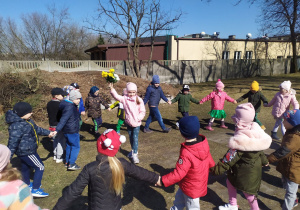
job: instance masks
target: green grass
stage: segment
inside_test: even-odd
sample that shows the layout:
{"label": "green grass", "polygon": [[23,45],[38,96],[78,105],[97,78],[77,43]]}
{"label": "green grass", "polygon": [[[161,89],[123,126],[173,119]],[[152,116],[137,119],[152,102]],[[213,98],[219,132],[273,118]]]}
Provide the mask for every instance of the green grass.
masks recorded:
{"label": "green grass", "polygon": [[[140,131],[139,138],[139,153],[140,163],[139,165],[149,170],[164,174],[170,171],[175,165],[178,158],[180,148],[180,144],[183,140],[179,131],[175,129],[175,124],[181,114],[177,112],[177,104],[170,105],[166,104],[160,104],[160,110],[162,115],[167,126],[172,126],[173,130],[169,133],[162,133],[157,121],[152,123],[149,127],[155,131],[150,134],[146,134]],[[41,143],[38,152],[45,164],[45,171],[42,182],[43,187],[47,193],[51,193],[49,197],[41,199],[35,199],[35,203],[39,205],[43,208],[53,208],[59,197],[61,196],[62,190],[75,180],[80,171],[71,172],[66,170],[63,164],[56,164],[52,159],[52,141],[46,137],[40,137]],[[144,182],[127,178],[123,194],[123,210],[142,209],[169,209],[172,205],[178,185],[167,188],[159,188],[151,186]],[[291,80],[292,86],[296,91],[300,90],[299,74],[290,74],[271,77],[262,77],[228,80],[224,80],[225,90],[230,96],[236,99],[248,91],[251,83],[254,79],[259,82],[263,93],[267,98],[270,101],[275,94],[279,90],[278,86],[285,80]],[[280,209],[280,203],[285,195],[281,188],[279,176],[273,165],[269,170],[264,172],[263,180],[259,200],[260,209]],[[233,133],[234,125],[230,117],[234,112],[236,105],[231,103],[225,102],[225,110],[227,114],[226,122],[230,129],[226,130],[218,128],[218,121],[213,125],[216,131],[212,132],[201,129],[200,132],[208,138],[212,154],[215,162],[224,155],[227,149],[226,143]],[[210,176],[208,188],[208,195],[200,199],[201,209],[213,209],[227,201],[228,197],[225,182],[226,176],[214,177]],[[88,163],[95,160],[97,154],[96,141],[89,131],[92,127],[92,121],[90,120],[84,124],[80,133],[84,137],[81,141],[81,149],[76,163],[82,167]],[[191,104],[190,115],[197,115],[203,128],[209,119],[210,101],[202,105]],[[211,92],[215,85],[215,81],[206,83],[196,84],[190,85],[193,97],[199,100]],[[103,127],[99,130],[102,132],[107,128],[114,128],[117,123],[116,109],[111,112],[103,111]],[[266,132],[269,133],[273,127],[275,122],[271,114],[271,108],[262,107],[259,119],[264,123],[267,128]],[[72,210],[87,209],[87,187],[83,192],[81,197],[77,199],[72,207]],[[7,145],[7,132],[3,126],[3,115],[0,119],[1,130],[0,131],[1,142]],[[128,139],[121,149],[117,156],[126,158],[127,153],[130,151],[130,144]],[[240,209],[249,209],[247,202],[241,195],[238,195]],[[48,123],[46,118],[45,121],[36,123],[45,128],[48,128]],[[121,133],[128,137],[125,127],[122,127]],[[147,107],[147,113],[142,125],[144,125],[149,112]],[[11,163],[18,164],[16,156]],[[278,147],[279,142],[275,142],[273,147]],[[265,153],[269,153],[273,150],[269,150]],[[297,95],[298,100],[300,99],[299,95]]]}

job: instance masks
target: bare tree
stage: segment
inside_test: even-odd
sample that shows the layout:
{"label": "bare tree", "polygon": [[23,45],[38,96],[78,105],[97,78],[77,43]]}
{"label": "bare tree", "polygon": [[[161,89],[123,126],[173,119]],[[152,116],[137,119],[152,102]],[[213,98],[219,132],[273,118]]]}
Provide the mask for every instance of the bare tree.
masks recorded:
{"label": "bare tree", "polygon": [[[170,23],[169,19],[155,20],[157,18],[166,18],[166,16],[160,15],[158,13],[162,11],[160,11],[160,2],[153,0],[110,0],[104,3],[99,0],[99,13],[98,22],[101,22],[100,26],[95,26],[94,24],[90,24],[90,28],[111,37],[120,39],[123,42],[127,44],[127,58],[129,63],[131,63],[131,53],[133,56],[133,66],[130,67],[133,69],[133,75],[137,77],[141,77],[139,56],[140,38],[152,31],[151,34],[155,36],[158,31],[164,30],[169,26],[172,21]],[[135,38],[132,44],[130,41],[131,38]],[[176,20],[172,22],[177,22],[177,18],[173,18]],[[157,15],[152,13],[153,12],[157,12]],[[152,23],[148,22],[152,20]],[[164,20],[167,23],[163,23]]]}
{"label": "bare tree", "polygon": [[[261,17],[262,17],[261,21],[264,25],[264,29],[268,30],[272,32],[281,33],[283,34],[290,33],[290,40],[292,44],[293,57],[292,62],[291,68],[291,72],[295,72],[298,71],[297,60],[297,35],[299,35],[300,23],[299,13],[300,13],[300,0],[251,0],[246,2],[252,4],[256,3],[261,5],[262,13]],[[240,0],[236,3],[238,4],[244,0]],[[298,29],[298,34],[297,32]]]}

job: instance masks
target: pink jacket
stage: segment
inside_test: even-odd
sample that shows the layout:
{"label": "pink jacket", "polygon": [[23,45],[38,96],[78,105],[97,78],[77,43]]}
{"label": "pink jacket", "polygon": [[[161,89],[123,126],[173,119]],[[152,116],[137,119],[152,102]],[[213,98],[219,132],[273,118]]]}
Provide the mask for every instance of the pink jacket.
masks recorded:
{"label": "pink jacket", "polygon": [[112,88],[111,91],[111,95],[117,100],[121,103],[123,103],[125,112],[125,123],[132,127],[137,127],[141,125],[141,122],[144,117],[146,112],[143,100],[139,97],[137,96],[140,103],[139,106],[136,102],[136,97],[131,98],[126,95],[122,96],[118,94],[114,88]]}
{"label": "pink jacket", "polygon": [[291,89],[291,91],[289,94],[283,95],[280,92],[276,93],[272,100],[268,103],[267,107],[269,107],[273,106],[272,113],[273,116],[277,118],[281,118],[284,112],[288,111],[291,103],[294,107],[294,109],[299,109],[299,104],[295,96],[296,92],[295,90]]}
{"label": "pink jacket", "polygon": [[218,92],[214,91],[212,92],[201,100],[200,103],[201,104],[209,100],[211,100],[211,110],[223,110],[224,108],[224,104],[225,100],[226,100],[230,102],[234,102],[234,99],[228,96],[226,92],[222,91],[223,92]]}

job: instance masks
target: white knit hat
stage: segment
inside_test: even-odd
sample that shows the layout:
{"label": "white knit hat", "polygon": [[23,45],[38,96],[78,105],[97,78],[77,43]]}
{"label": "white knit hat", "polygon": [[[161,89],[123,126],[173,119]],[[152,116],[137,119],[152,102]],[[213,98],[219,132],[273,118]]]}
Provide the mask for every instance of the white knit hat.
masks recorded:
{"label": "white knit hat", "polygon": [[291,83],[288,79],[288,81],[283,81],[285,82],[281,83],[280,87],[288,91],[290,91],[291,87]]}

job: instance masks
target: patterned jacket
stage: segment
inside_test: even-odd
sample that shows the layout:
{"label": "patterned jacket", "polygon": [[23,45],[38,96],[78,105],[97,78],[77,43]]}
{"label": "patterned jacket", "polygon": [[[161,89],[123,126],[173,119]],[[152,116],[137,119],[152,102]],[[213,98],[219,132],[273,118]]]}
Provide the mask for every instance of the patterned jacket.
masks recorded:
{"label": "patterned jacket", "polygon": [[23,181],[19,180],[14,180],[16,181],[1,181],[0,184],[0,209],[19,210],[41,210],[41,208],[34,204],[30,189]]}
{"label": "patterned jacket", "polygon": [[9,133],[8,147],[11,151],[11,159],[14,153],[18,156],[23,156],[32,154],[36,153],[38,146],[39,142],[39,138],[38,135],[46,136],[50,134],[50,131],[42,128],[38,126],[30,119],[31,120],[26,120],[21,118],[11,110],[9,110],[6,114],[6,121],[9,125],[8,129]]}
{"label": "patterned jacket", "polygon": [[85,108],[88,113],[88,117],[91,117],[95,119],[101,117],[102,114],[101,109],[101,104],[103,104],[107,110],[109,107],[108,103],[100,96],[99,95],[95,97],[93,97],[89,92],[88,96],[85,101]]}

